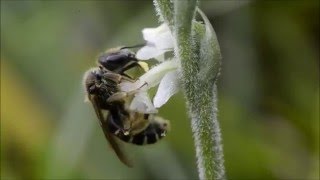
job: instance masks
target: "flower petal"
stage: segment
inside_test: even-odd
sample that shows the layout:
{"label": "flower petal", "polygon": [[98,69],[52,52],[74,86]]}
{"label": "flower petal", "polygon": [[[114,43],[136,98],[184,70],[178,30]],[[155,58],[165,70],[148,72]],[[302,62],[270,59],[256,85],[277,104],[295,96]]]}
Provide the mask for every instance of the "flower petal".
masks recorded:
{"label": "flower petal", "polygon": [[168,101],[170,97],[177,93],[179,90],[179,86],[178,75],[177,71],[170,71],[172,72],[168,72],[162,79],[159,86],[156,94],[153,100],[154,104],[155,107],[158,108],[160,107]]}
{"label": "flower petal", "polygon": [[145,28],[142,30],[143,38],[147,41],[154,42],[153,39],[157,37],[160,34],[165,32],[170,31],[169,27],[164,23],[159,26],[155,28]]}
{"label": "flower petal", "polygon": [[138,52],[136,54],[136,58],[142,60],[147,60],[151,59],[155,57],[157,57],[164,53],[167,50],[160,50],[156,48],[157,47],[150,45],[146,45],[148,46],[145,46],[138,50]]}
{"label": "flower petal", "polygon": [[139,88],[139,85],[136,80],[136,82],[130,82],[126,81],[121,83],[120,82],[120,87],[121,91],[125,92],[129,92],[135,90]]}
{"label": "flower petal", "polygon": [[[174,59],[172,60],[168,60],[161,63],[153,67],[147,72],[140,77],[139,80],[142,82],[140,83],[147,83],[149,88],[153,87],[159,84],[161,79],[164,77],[166,73],[171,71],[177,69],[178,65],[177,61]],[[140,84],[142,85],[144,84]]]}
{"label": "flower petal", "polygon": [[174,44],[174,40],[170,30],[168,26],[164,23],[163,24],[156,28],[146,28],[142,30],[143,38],[147,41],[146,46],[142,47],[136,54],[137,59],[146,60],[153,58],[158,57],[163,54],[167,51],[169,51],[173,50]]}
{"label": "flower petal", "polygon": [[148,93],[144,91],[141,91],[137,93],[136,92],[135,96],[132,101],[130,105],[129,109],[137,112],[146,113],[156,113],[158,112],[156,108],[153,105],[150,99]]}
{"label": "flower petal", "polygon": [[140,77],[136,82],[132,83],[128,82],[124,82],[120,83],[120,86],[121,90],[127,92],[138,89],[142,90],[146,90],[151,88],[159,84],[161,80],[166,74],[168,72],[172,71],[176,69],[178,65],[177,61],[174,59],[172,60],[168,60],[161,63],[157,65],[152,68],[147,72]]}
{"label": "flower petal", "polygon": [[172,36],[170,31],[168,31],[157,35],[153,40],[154,41],[148,41],[152,43],[156,46],[156,48],[164,50],[173,50],[174,45],[173,40],[173,36]]}

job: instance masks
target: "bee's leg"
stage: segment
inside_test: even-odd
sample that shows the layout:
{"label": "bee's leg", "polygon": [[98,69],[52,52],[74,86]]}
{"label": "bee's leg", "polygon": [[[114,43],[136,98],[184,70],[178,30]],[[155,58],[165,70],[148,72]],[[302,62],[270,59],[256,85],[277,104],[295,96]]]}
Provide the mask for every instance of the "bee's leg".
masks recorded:
{"label": "bee's leg", "polygon": [[107,119],[107,124],[110,129],[110,132],[117,136],[121,136],[122,134],[126,136],[129,135],[131,127],[131,123],[129,122],[128,121],[126,115],[122,114],[122,112],[116,112],[118,113],[108,114]]}
{"label": "bee's leg", "polygon": [[126,67],[123,68],[121,72],[122,75],[126,75],[124,72],[132,68],[136,67],[136,66],[140,68],[145,72],[147,72],[149,69],[149,67],[147,63],[140,61],[136,62],[135,62],[131,64]]}
{"label": "bee's leg", "polygon": [[131,63],[133,64],[130,64],[122,69],[120,73],[122,74],[126,71],[136,66],[139,66],[139,64],[135,62]]}
{"label": "bee's leg", "polygon": [[112,80],[113,81],[118,84],[123,80],[125,80],[133,83],[134,82],[136,81],[129,76],[125,74],[122,75],[120,74],[109,72],[107,72],[103,74],[103,78]]}
{"label": "bee's leg", "polygon": [[120,80],[124,77],[122,75],[110,72],[105,73],[103,74],[103,78],[111,80],[118,84],[119,83],[122,81]]}
{"label": "bee's leg", "polygon": [[135,80],[131,77],[128,75],[123,73],[121,80],[123,80],[133,83],[137,80]]}
{"label": "bee's leg", "polygon": [[146,85],[148,85],[148,84],[146,81],[142,86],[135,90],[134,90],[127,92],[117,92],[111,95],[107,100],[108,103],[118,101],[120,101],[127,97],[129,97],[139,92],[141,90],[139,89]]}
{"label": "bee's leg", "polygon": [[140,113],[135,112],[135,115],[133,121],[132,119],[131,128],[130,130],[132,131],[130,133],[133,135],[137,134],[143,131],[149,126],[150,122],[149,120],[144,118],[146,114]]}
{"label": "bee's leg", "polygon": [[146,129],[149,124],[149,123],[148,119],[145,119],[145,114],[131,111],[129,117],[126,122],[128,123],[129,127],[130,128],[123,129],[123,134],[126,135],[130,135],[128,134],[134,135],[139,133]]}
{"label": "bee's leg", "polygon": [[[122,78],[126,77],[125,78],[129,78],[130,80],[128,81],[133,82],[135,81],[132,77],[125,73],[122,73],[123,76]],[[128,79],[124,79],[126,80]]]}
{"label": "bee's leg", "polygon": [[140,91],[138,90],[132,90],[134,91],[126,92],[117,92],[110,96],[107,100],[108,103],[118,101],[124,100],[123,99],[133,95],[137,93],[138,92]]}

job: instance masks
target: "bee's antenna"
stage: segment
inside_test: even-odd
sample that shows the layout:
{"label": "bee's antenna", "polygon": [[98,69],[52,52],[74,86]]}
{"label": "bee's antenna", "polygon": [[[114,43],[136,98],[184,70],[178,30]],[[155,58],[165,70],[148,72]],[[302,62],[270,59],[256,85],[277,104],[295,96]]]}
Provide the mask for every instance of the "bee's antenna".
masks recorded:
{"label": "bee's antenna", "polygon": [[121,47],[120,50],[125,49],[135,48],[142,47],[146,45],[146,43],[142,43],[144,44],[139,44],[131,46],[129,46]]}

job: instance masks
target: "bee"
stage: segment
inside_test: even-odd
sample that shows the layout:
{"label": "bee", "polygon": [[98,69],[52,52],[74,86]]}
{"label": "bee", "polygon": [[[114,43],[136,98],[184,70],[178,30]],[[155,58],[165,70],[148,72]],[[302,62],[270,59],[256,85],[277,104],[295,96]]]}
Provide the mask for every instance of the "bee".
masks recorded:
{"label": "bee", "polygon": [[130,98],[138,91],[126,92],[120,91],[119,84],[125,81],[134,82],[135,80],[125,73],[128,70],[135,67],[139,67],[146,71],[148,70],[148,66],[142,62],[137,60],[134,53],[125,47],[123,48],[117,48],[109,50],[99,56],[98,61],[98,66],[87,71],[84,76],[84,84],[86,95],[86,97],[92,104],[104,134],[110,145],[120,160],[125,164],[130,167],[132,166],[130,161],[126,157],[115,139],[115,136],[122,141],[138,145],[151,144],[155,143],[165,136],[170,126],[169,122],[153,114],[142,113],[129,110],[128,105]]}

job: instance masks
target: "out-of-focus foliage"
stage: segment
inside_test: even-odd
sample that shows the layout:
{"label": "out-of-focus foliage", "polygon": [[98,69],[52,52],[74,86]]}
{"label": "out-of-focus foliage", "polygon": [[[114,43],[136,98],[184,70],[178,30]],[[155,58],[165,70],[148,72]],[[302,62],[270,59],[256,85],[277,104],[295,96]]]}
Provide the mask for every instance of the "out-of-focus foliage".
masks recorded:
{"label": "out-of-focus foliage", "polygon": [[[119,45],[132,45],[141,43],[142,39],[140,30],[145,27],[157,26],[157,20],[151,1],[80,1],[1,1],[1,178],[75,178],[164,179],[187,179],[197,178],[194,150],[189,120],[186,115],[184,100],[180,94],[175,97],[159,111],[162,116],[172,121],[172,130],[164,140],[154,146],[140,147],[124,144],[127,153],[136,164],[132,170],[121,164],[109,147],[102,134],[91,106],[83,102],[84,95],[81,83],[82,75],[85,70],[95,65],[95,58],[102,50]],[[200,6],[212,22],[220,42],[223,58],[223,70],[219,83],[219,119],[221,124],[225,155],[227,175],[229,179],[247,178],[264,179],[319,179],[319,1],[203,1]]]}

